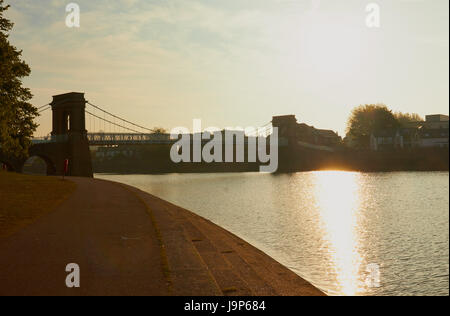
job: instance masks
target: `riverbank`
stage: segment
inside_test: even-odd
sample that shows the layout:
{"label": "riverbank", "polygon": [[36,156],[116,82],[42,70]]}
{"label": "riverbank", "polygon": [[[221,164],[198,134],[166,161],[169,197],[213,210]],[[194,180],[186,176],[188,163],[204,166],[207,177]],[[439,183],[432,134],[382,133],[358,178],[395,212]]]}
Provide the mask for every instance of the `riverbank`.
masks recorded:
{"label": "riverbank", "polygon": [[[14,234],[0,241],[0,295],[200,295],[324,295],[319,290],[265,254],[229,232],[190,212],[130,186],[102,180],[70,178],[77,185],[74,193],[51,212]],[[81,288],[68,289],[64,282],[66,275],[64,268],[68,263],[76,263],[81,267]]]}
{"label": "riverbank", "polygon": [[[264,174],[258,173],[218,174],[124,175],[96,175],[97,178],[128,184],[190,210],[239,236],[331,295],[387,296],[392,295],[448,295],[448,201],[448,172],[412,172],[366,173],[331,171],[285,174]],[[381,266],[382,286],[377,289],[366,285],[368,266],[374,263]],[[405,274],[411,282],[404,283]]]}
{"label": "riverbank", "polygon": [[[311,171],[340,170],[362,172],[422,171],[449,171],[449,153],[448,148],[427,148],[384,151],[352,150],[344,148],[337,148],[332,152],[298,146],[291,147],[279,147],[278,173],[285,173]],[[170,146],[156,145],[147,146],[141,145],[122,145],[117,147],[105,148],[99,153],[92,153],[93,173],[133,174],[159,174],[182,173],[230,173],[259,172],[261,164],[257,162],[233,163],[224,163],[218,162],[208,163],[204,162],[196,163],[173,163],[170,159]]]}

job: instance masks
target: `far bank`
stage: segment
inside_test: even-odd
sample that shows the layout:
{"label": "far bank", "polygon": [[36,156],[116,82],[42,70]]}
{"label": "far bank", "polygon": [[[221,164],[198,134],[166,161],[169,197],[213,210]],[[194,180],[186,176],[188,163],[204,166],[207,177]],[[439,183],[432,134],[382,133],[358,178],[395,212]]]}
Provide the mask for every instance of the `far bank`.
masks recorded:
{"label": "far bank", "polygon": [[[369,172],[404,171],[449,171],[449,152],[447,148],[414,149],[390,151],[360,151],[344,149],[338,149],[332,152],[299,146],[293,148],[280,146],[278,156],[278,172],[293,172],[331,170],[339,170]],[[190,173],[258,172],[259,172],[261,164],[248,162],[240,163],[174,163],[170,160],[170,145],[122,145],[117,147],[102,147],[93,149],[91,153],[94,173],[143,174]]]}

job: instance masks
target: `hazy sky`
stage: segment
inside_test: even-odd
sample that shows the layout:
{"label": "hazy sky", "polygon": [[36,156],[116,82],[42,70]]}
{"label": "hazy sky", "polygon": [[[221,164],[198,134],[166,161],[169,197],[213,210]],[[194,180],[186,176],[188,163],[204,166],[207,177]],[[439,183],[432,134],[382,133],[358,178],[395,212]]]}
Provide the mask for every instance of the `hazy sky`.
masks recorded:
{"label": "hazy sky", "polygon": [[[74,0],[81,7],[81,28],[65,27],[65,6],[71,1],[57,0],[6,0],[13,6],[7,14],[16,24],[11,37],[13,44],[22,49],[24,57],[32,69],[32,76],[25,81],[35,95],[33,102],[38,106],[48,103],[53,95],[72,91],[85,92],[88,100],[141,125],[171,128],[177,126],[192,127],[192,118],[202,118],[204,126],[260,126],[270,121],[274,114],[295,114],[299,120],[319,128],[333,129],[343,135],[348,115],[353,107],[365,103],[385,103],[393,109],[421,114],[448,113],[449,86],[449,0],[341,0],[128,0]],[[381,29],[369,29],[366,25],[366,5],[372,2],[381,4]],[[49,112],[38,121],[42,124],[37,134],[44,135],[50,131],[50,117]],[[319,4],[316,10],[310,10],[314,3]]]}

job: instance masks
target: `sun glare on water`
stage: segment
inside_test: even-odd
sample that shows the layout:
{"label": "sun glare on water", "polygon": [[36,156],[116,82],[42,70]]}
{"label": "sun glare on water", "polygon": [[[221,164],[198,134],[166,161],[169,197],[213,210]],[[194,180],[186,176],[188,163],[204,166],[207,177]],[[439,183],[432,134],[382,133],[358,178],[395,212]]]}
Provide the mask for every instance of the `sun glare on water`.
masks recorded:
{"label": "sun glare on water", "polygon": [[317,207],[320,214],[324,232],[324,234],[328,240],[328,250],[334,260],[337,278],[337,285],[342,295],[355,295],[362,290],[359,274],[362,258],[359,252],[360,246],[360,240],[357,227],[358,223],[358,206],[359,202],[358,183],[358,173],[334,171],[315,172],[315,195]]}

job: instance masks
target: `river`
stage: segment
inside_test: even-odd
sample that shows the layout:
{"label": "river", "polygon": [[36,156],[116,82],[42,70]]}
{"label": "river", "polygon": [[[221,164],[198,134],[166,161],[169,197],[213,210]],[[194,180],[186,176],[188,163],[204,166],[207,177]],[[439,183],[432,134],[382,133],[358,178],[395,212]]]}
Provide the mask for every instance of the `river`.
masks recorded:
{"label": "river", "polygon": [[354,172],[325,171],[275,175],[254,173],[220,174],[123,175],[97,174],[95,177],[126,183],[190,210],[227,229],[266,253],[330,295],[449,295],[449,172],[437,172],[358,173]]}

